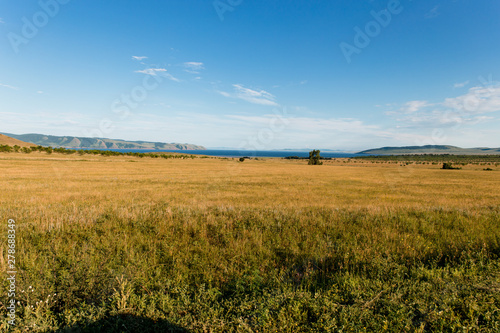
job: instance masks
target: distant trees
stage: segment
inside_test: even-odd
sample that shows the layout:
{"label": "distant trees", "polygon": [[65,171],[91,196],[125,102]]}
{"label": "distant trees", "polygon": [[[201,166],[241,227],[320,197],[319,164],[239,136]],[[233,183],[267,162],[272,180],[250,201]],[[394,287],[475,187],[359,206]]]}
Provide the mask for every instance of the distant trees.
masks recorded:
{"label": "distant trees", "polygon": [[309,153],[309,158],[308,165],[321,165],[324,163],[320,161],[320,150],[314,150],[310,152]]}
{"label": "distant trees", "polygon": [[444,162],[446,163],[443,163],[442,169],[457,170],[462,168],[457,167],[453,167],[452,164],[453,163]]}

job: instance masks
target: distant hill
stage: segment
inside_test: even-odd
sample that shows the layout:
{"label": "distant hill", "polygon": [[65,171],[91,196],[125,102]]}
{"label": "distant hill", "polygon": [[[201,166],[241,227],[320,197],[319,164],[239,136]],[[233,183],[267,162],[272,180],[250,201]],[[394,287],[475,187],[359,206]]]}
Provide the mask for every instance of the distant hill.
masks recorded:
{"label": "distant hill", "polygon": [[444,145],[427,145],[423,146],[417,146],[395,147],[385,147],[376,149],[372,149],[359,152],[359,154],[393,155],[423,154],[442,154],[465,155],[475,155],[500,154],[500,148],[462,148],[454,146]]}
{"label": "distant hill", "polygon": [[67,136],[55,136],[39,134],[25,134],[19,135],[6,133],[2,133],[7,136],[18,140],[31,142],[36,145],[56,147],[71,148],[107,149],[147,149],[170,150],[205,150],[205,147],[191,144],[153,142],[141,141],[128,141],[115,139],[99,138],[94,138]]}
{"label": "distant hill", "polygon": [[7,135],[0,134],[0,145],[5,145],[12,146],[12,147],[16,145],[20,147],[26,147],[37,146],[34,144],[29,142],[25,142],[17,139],[10,136],[5,136]]}

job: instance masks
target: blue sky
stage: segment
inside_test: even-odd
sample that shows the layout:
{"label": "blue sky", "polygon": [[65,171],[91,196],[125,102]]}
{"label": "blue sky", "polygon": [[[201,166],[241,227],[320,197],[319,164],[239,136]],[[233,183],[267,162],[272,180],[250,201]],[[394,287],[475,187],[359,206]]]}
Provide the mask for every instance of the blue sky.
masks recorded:
{"label": "blue sky", "polygon": [[59,0],[26,1],[0,0],[0,131],[19,134],[36,133],[199,144],[208,147],[231,147],[245,149],[318,148],[345,150],[358,150],[384,146],[447,144],[465,147],[500,147],[500,3],[496,0],[399,1],[341,0],[284,1],[216,0],[135,1]]}

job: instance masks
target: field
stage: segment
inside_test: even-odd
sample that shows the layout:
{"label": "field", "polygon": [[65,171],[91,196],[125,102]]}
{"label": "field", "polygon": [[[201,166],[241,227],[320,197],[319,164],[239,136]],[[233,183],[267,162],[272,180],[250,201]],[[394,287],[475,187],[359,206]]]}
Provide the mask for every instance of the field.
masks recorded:
{"label": "field", "polygon": [[[500,168],[498,159],[477,164],[463,163],[461,170],[442,170],[435,161],[344,159],[326,161],[322,166],[311,166],[302,160],[264,159],[239,161],[235,159],[205,158],[141,158],[133,156],[103,156],[0,152],[0,217],[4,234],[0,239],[0,265],[3,272],[7,271],[7,220],[16,220],[17,314],[15,332],[325,332],[500,332]],[[7,331],[8,280],[2,280],[0,332]]]}

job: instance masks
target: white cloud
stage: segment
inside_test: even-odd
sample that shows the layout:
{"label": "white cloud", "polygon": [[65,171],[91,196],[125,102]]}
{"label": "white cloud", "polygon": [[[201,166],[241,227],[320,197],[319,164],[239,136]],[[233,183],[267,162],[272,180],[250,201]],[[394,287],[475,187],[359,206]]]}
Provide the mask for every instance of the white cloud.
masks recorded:
{"label": "white cloud", "polygon": [[228,93],[223,91],[219,91],[218,93],[225,97],[226,97],[230,98],[231,96],[232,95]]}
{"label": "white cloud", "polygon": [[3,19],[4,18],[0,18],[0,24],[4,24],[5,23]]}
{"label": "white cloud", "polygon": [[180,82],[180,80],[172,75],[168,73],[164,73],[163,75],[162,73],[162,76],[167,78],[175,82]]}
{"label": "white cloud", "polygon": [[443,106],[459,111],[476,114],[479,113],[487,113],[500,111],[500,86],[496,86],[492,87],[476,87],[470,88],[467,94],[453,98],[448,98],[444,100]]}
{"label": "white cloud", "polygon": [[149,57],[143,56],[132,56],[132,59],[140,61],[148,58]]}
{"label": "white cloud", "polygon": [[148,68],[150,69],[140,70],[135,71],[136,73],[140,73],[148,75],[156,76],[158,72],[166,72],[167,70],[163,68]]}
{"label": "white cloud", "polygon": [[496,119],[484,114],[500,111],[500,85],[494,85],[485,87],[476,87],[470,88],[466,94],[451,98],[447,98],[443,101],[439,103],[428,103],[424,101],[413,101],[405,103],[398,111],[392,111],[386,112],[387,115],[394,116],[398,122],[403,124],[404,127],[425,128],[448,127],[463,125],[471,125]]}
{"label": "white cloud", "polygon": [[37,91],[38,94],[43,94],[45,92],[41,91]]}
{"label": "white cloud", "polygon": [[[287,131],[291,131],[292,133],[307,132],[323,132],[327,133],[331,132],[344,133],[356,133],[360,134],[367,133],[372,133],[378,129],[378,126],[374,125],[366,125],[360,120],[349,118],[326,118],[298,117],[288,117],[279,117],[282,121],[287,124]],[[266,114],[268,115],[256,116],[232,115],[226,116],[229,118],[243,121],[248,126],[259,126],[268,125],[272,119],[277,119],[276,114]]]}
{"label": "white cloud", "polygon": [[147,69],[134,71],[137,73],[139,73],[153,76],[157,76],[157,75],[168,78],[169,79],[176,82],[180,82],[180,80],[167,72],[168,71],[164,68],[149,68]]}
{"label": "white cloud", "polygon": [[260,149],[309,148],[357,149],[366,147],[366,142],[372,142],[381,136],[383,132],[377,126],[364,124],[361,120],[341,118],[295,117],[285,112],[276,111],[276,114],[250,115],[229,114],[221,115],[198,113],[183,113],[158,115],[148,114],[141,114],[126,126],[130,133],[142,133],[146,130],[149,135],[165,136],[165,132],[177,142],[186,142],[202,144],[209,147],[219,147],[224,146],[245,149]]}
{"label": "white cloud", "polygon": [[185,71],[193,74],[199,74],[200,71],[204,69],[204,64],[201,62],[186,62],[183,64],[186,69],[185,70]]}
{"label": "white cloud", "polygon": [[455,83],[454,86],[454,88],[460,88],[464,87],[469,84],[469,80],[467,80],[467,81],[459,83]]}
{"label": "white cloud", "polygon": [[415,100],[417,101],[412,101],[405,103],[405,105],[399,110],[405,113],[412,113],[416,112],[425,107],[429,105],[427,101],[421,101]]}
{"label": "white cloud", "polygon": [[220,94],[226,97],[237,98],[248,102],[254,104],[272,106],[279,106],[274,100],[275,96],[264,90],[259,90],[259,91],[246,88],[239,84],[233,84],[234,92],[233,94],[227,93],[228,92],[219,91]]}
{"label": "white cloud", "polygon": [[20,88],[12,86],[11,85],[1,84],[0,82],[0,87],[3,87],[15,90],[17,90]]}

